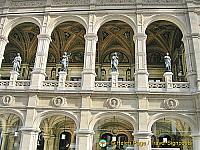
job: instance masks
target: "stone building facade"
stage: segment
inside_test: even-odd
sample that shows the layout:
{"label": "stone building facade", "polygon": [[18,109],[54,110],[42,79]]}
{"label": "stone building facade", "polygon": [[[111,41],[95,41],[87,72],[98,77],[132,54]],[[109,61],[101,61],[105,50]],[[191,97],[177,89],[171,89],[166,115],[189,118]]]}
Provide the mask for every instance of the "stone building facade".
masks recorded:
{"label": "stone building facade", "polygon": [[[0,70],[1,77],[0,84],[0,112],[1,150],[60,150],[65,149],[88,150],[124,149],[145,150],[169,149],[173,150],[199,150],[200,144],[200,100],[199,96],[200,84],[200,0],[1,0],[0,5]],[[117,52],[119,58],[118,73],[111,72],[110,63],[112,52]],[[60,61],[64,52],[70,53],[69,66],[66,72],[61,71]],[[20,72],[12,72],[12,62],[17,53],[20,53],[22,60]],[[171,56],[172,72],[165,72],[164,59],[167,52]]]}

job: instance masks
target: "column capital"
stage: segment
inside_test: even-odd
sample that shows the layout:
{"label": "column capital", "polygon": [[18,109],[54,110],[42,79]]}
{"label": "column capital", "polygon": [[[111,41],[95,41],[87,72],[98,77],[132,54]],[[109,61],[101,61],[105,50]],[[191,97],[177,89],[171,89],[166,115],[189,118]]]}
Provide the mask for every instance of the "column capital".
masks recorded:
{"label": "column capital", "polygon": [[98,37],[97,34],[93,33],[88,33],[84,35],[85,40],[95,40],[97,42],[98,41]]}
{"label": "column capital", "polygon": [[40,130],[35,128],[29,127],[23,127],[19,130],[22,132],[26,132],[24,133],[30,132],[39,133]]}
{"label": "column capital", "polygon": [[147,36],[145,33],[135,33],[133,37],[134,42],[136,39],[142,39],[146,40]]}
{"label": "column capital", "polygon": [[37,38],[42,40],[49,39],[47,40],[51,41],[51,36],[50,35],[45,33],[42,33],[38,35]]}
{"label": "column capital", "polygon": [[152,132],[146,131],[140,131],[133,133],[134,136],[139,139],[142,138],[142,139],[146,138],[147,139],[151,137],[153,135]]}
{"label": "column capital", "polygon": [[92,130],[84,129],[77,129],[75,132],[76,135],[85,136],[89,136],[94,134],[96,133]]}

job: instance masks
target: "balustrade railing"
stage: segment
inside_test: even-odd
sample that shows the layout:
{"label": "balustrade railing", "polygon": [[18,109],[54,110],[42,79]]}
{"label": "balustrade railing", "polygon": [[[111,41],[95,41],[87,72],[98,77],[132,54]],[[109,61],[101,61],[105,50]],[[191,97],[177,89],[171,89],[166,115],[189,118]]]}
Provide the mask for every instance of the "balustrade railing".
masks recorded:
{"label": "balustrade railing", "polygon": [[[169,83],[163,82],[149,82],[149,87],[150,91],[154,91],[161,92],[167,91],[167,89],[173,90],[174,92],[178,92],[189,91],[190,89],[190,83],[188,82],[173,82]],[[27,88],[31,86],[31,81],[29,80],[17,80],[13,82],[14,81],[6,80],[0,80],[0,89],[6,89],[10,87],[11,85],[16,87],[16,89],[18,88],[20,89]],[[59,82],[60,81],[52,80],[47,80],[43,82],[42,89],[45,90],[45,89],[50,90],[54,90],[60,87]],[[100,90],[110,90],[108,89],[112,87],[112,85],[111,81],[95,81],[95,89]],[[134,90],[135,86],[134,81],[118,81],[117,83],[117,87],[122,89],[123,87],[123,90],[129,89]],[[66,81],[63,86],[62,88],[67,88],[73,90],[79,88],[81,88],[81,81]],[[170,84],[170,88],[166,86],[168,85],[166,84]],[[9,84],[12,83],[14,84]]]}
{"label": "balustrade railing", "polygon": [[111,81],[95,81],[95,87],[98,87],[103,88],[101,87],[106,88],[112,87],[111,86]]}

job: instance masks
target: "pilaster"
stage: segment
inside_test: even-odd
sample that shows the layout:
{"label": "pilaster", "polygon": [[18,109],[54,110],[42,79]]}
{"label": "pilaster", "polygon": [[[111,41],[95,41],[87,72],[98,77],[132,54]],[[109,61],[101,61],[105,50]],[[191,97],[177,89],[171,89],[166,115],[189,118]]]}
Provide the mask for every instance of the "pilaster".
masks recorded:
{"label": "pilaster", "polygon": [[85,35],[85,47],[84,64],[84,68],[82,72],[82,89],[83,91],[87,90],[92,91],[94,88],[94,84],[96,75],[95,70],[95,66],[96,50],[96,43],[98,38],[96,34],[94,33],[89,33]]}
{"label": "pilaster", "polygon": [[[198,16],[194,10],[193,6],[188,3],[190,2],[187,2],[188,6],[188,15],[189,23],[191,27],[191,33],[188,35],[187,36],[190,47],[190,49],[189,50],[194,53],[195,69],[197,75],[196,77],[197,85],[196,85],[198,92],[200,89],[200,68],[196,66],[199,66],[200,64],[200,34],[199,29]],[[188,75],[194,75],[189,72],[190,74]],[[192,80],[194,80],[193,78]]]}
{"label": "pilaster", "polygon": [[37,113],[36,109],[35,111],[35,106],[36,108],[38,98],[36,94],[32,93],[34,94],[29,94],[29,99],[27,109],[25,120],[25,124],[24,125],[21,129],[21,135],[20,150],[35,150],[37,147],[37,142],[39,130],[37,129],[33,126]]}
{"label": "pilaster", "polygon": [[5,48],[8,42],[9,42],[7,38],[8,37],[3,36],[5,35],[0,35],[0,69],[1,67],[3,58],[4,59],[3,55],[4,55]]}
{"label": "pilaster", "polygon": [[199,150],[200,144],[200,134],[195,134],[197,135],[192,135],[193,143],[193,150]]}
{"label": "pilaster", "polygon": [[51,39],[51,37],[47,34],[42,34],[38,35],[38,44],[36,56],[35,60],[34,69],[32,72],[31,81],[31,86],[34,90],[35,88],[37,89],[41,87],[42,86],[42,82],[45,80],[46,73],[45,75],[46,66],[48,55],[49,46]]}
{"label": "pilaster", "polygon": [[79,129],[75,132],[76,134],[76,150],[82,150],[84,144],[84,149],[91,150],[92,150],[93,136],[94,132],[89,129],[89,124],[91,120],[91,112],[89,110],[91,106],[92,102],[91,95],[89,94],[83,94],[82,97],[82,102],[80,116],[80,120]]}
{"label": "pilaster", "polygon": [[136,91],[148,91],[148,75],[149,75],[147,71],[146,53],[146,41],[147,35],[143,33],[136,33],[134,37],[135,45],[135,85]]}

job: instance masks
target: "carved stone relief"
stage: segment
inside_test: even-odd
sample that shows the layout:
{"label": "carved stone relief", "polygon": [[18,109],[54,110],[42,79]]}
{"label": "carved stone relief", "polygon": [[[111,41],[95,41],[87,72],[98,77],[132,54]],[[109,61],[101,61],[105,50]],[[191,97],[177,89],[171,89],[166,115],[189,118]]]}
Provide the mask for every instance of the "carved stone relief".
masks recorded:
{"label": "carved stone relief", "polygon": [[86,5],[90,4],[90,0],[52,0],[52,5],[55,6],[64,6],[71,5],[69,6],[76,5],[74,6],[81,5]]}
{"label": "carved stone relief", "polygon": [[8,4],[10,7],[35,7],[44,6],[46,4],[46,0],[10,0]]}
{"label": "carved stone relief", "polygon": [[66,98],[59,96],[52,98],[52,105],[55,107],[60,107],[67,103],[66,100]]}
{"label": "carved stone relief", "polygon": [[121,104],[121,100],[117,98],[110,98],[106,100],[106,104],[107,108],[114,109],[119,108]]}
{"label": "carved stone relief", "polygon": [[15,100],[15,97],[14,97],[10,95],[7,95],[3,96],[1,100],[3,105],[5,106],[9,106],[13,104],[14,104]]}
{"label": "carved stone relief", "polygon": [[173,110],[171,109],[176,109],[179,105],[179,101],[175,99],[169,98],[170,99],[165,99],[163,105],[164,103],[164,108],[166,109]]}

